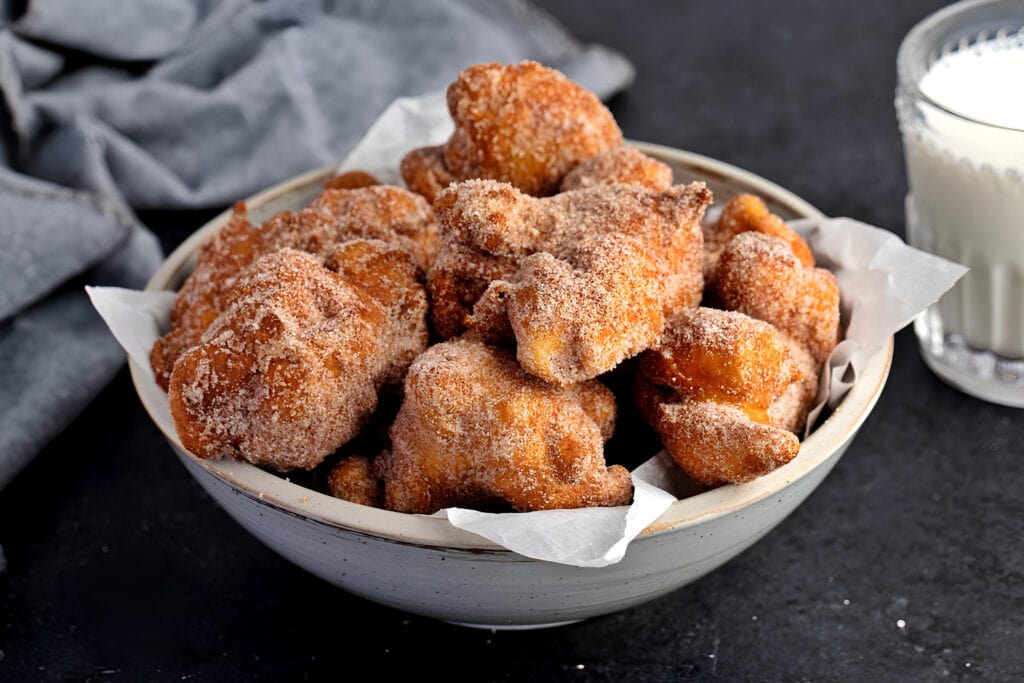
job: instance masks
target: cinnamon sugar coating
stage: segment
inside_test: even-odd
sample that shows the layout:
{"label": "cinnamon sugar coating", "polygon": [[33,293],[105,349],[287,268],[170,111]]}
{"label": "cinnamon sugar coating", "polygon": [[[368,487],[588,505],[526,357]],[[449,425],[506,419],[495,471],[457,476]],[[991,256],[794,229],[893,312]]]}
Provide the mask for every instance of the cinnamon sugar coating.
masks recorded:
{"label": "cinnamon sugar coating", "polygon": [[356,238],[380,239],[408,252],[424,271],[430,266],[437,252],[439,241],[437,226],[430,206],[418,195],[393,186],[373,186],[351,190],[326,189],[306,208],[300,211],[283,211],[256,227],[250,223],[244,203],[237,203],[230,221],[198,252],[196,267],[179,291],[171,311],[171,330],[154,344],[150,359],[158,384],[166,390],[171,372],[178,357],[197,343],[203,332],[224,308],[224,298],[242,274],[260,257],[286,247],[317,254],[345,241]]}
{"label": "cinnamon sugar coating", "polygon": [[[403,179],[410,188],[433,201],[437,191],[449,182],[477,178],[493,179],[510,183],[528,194],[542,196],[553,194],[564,175],[578,163],[622,143],[622,135],[612,115],[594,94],[571,81],[559,72],[532,61],[524,61],[517,64],[484,63],[472,66],[462,71],[446,92],[448,107],[455,125],[455,131],[445,146],[439,163],[436,150],[415,150],[413,160],[402,164]],[[436,177],[432,177],[431,168],[437,169]]]}
{"label": "cinnamon sugar coating", "polygon": [[373,507],[383,507],[384,495],[383,483],[376,473],[373,461],[368,457],[361,455],[353,455],[341,458],[331,469],[327,478],[327,490],[334,497],[356,503]]}
{"label": "cinnamon sugar coating", "polygon": [[704,274],[706,282],[711,283],[715,281],[718,262],[722,252],[731,240],[740,233],[752,231],[780,238],[788,244],[804,267],[813,267],[815,263],[810,247],[800,236],[787,226],[780,217],[770,212],[762,199],[752,194],[741,194],[732,198],[723,209],[718,221],[704,226]]}
{"label": "cinnamon sugar coating", "polygon": [[460,334],[468,325],[491,341],[516,340],[518,362],[542,379],[564,385],[592,378],[655,343],[661,334],[666,314],[698,305],[702,292],[700,219],[712,195],[702,182],[658,192],[627,185],[598,186],[545,198],[533,198],[504,183],[477,179],[449,186],[434,203],[442,233],[442,249],[427,278],[435,330],[446,339]]}
{"label": "cinnamon sugar coating", "polygon": [[170,376],[169,403],[177,432],[185,448],[199,457],[217,459],[225,456],[282,471],[313,467],[355,435],[374,410],[382,384],[400,381],[411,360],[426,347],[426,297],[408,254],[378,241],[352,240],[329,250],[322,261],[310,254],[286,248],[260,258],[224,297],[225,309],[203,333],[199,344],[181,355]]}
{"label": "cinnamon sugar coating", "polygon": [[393,511],[429,514],[449,506],[473,507],[485,501],[502,500],[518,511],[625,505],[632,499],[631,475],[621,466],[605,466],[602,445],[614,422],[614,400],[610,392],[596,381],[560,388],[544,382],[522,370],[508,351],[465,338],[432,346],[413,363],[406,378],[403,404],[391,429],[392,451],[379,457],[380,471],[385,483],[385,506]]}
{"label": "cinnamon sugar coating", "polygon": [[748,481],[792,459],[799,449],[799,439],[775,420],[791,420],[788,392],[802,380],[801,367],[792,359],[785,338],[771,325],[736,312],[701,308],[673,317],[660,344],[641,355],[636,388],[637,405],[648,421],[659,433],[670,456],[697,482],[707,486]]}
{"label": "cinnamon sugar coating", "polygon": [[719,262],[717,289],[724,307],[770,323],[804,347],[819,366],[824,363],[839,340],[840,330],[839,290],[834,275],[825,269],[804,266],[786,242],[779,238],[755,232],[745,232],[732,239],[723,252]]}
{"label": "cinnamon sugar coating", "polygon": [[771,325],[739,313],[708,308],[698,308],[672,318],[659,344],[640,356],[640,373],[649,380],[672,389],[677,394],[695,400],[708,400],[735,403],[753,419],[765,423],[769,406],[799,374],[793,365],[784,339]]}
{"label": "cinnamon sugar coating", "polygon": [[652,423],[662,436],[666,450],[677,464],[697,483],[710,487],[728,483],[745,483],[770,472],[793,459],[799,451],[799,440],[793,433],[770,425],[751,421],[743,411],[732,405],[712,402],[661,403]]}
{"label": "cinnamon sugar coating", "polygon": [[408,253],[416,265],[425,272],[432,265],[440,245],[439,233],[431,207],[416,194],[394,186],[378,185],[350,190],[325,190],[309,204],[307,211],[323,211],[334,219],[334,226],[324,235],[297,236],[299,246],[311,246],[307,250],[317,254],[322,248],[321,244],[335,244],[353,238],[381,240]]}
{"label": "cinnamon sugar coating", "polygon": [[773,401],[768,410],[768,417],[771,424],[799,435],[804,431],[810,409],[814,406],[818,391],[821,374],[821,365],[815,361],[808,350],[788,335],[781,334],[787,347],[791,361],[797,370],[798,378],[789,385],[784,392]]}
{"label": "cinnamon sugar coating", "polygon": [[627,145],[621,145],[607,150],[576,165],[562,180],[560,187],[561,192],[607,184],[617,183],[639,185],[655,191],[666,191],[673,183],[673,173],[669,166]]}

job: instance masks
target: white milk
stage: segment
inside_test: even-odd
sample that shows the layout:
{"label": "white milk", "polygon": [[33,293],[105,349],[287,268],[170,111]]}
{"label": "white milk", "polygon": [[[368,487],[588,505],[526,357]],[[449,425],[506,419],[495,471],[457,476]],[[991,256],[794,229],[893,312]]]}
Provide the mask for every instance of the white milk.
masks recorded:
{"label": "white milk", "polygon": [[[935,354],[951,339],[973,351],[990,351],[998,355],[986,372],[999,376],[1010,385],[1024,386],[1024,376],[1017,377],[1024,366],[1013,361],[1024,359],[1024,38],[1015,36],[987,42],[944,55],[930,68],[917,87],[929,100],[918,98],[914,116],[904,102],[901,116],[911,196],[908,200],[908,238],[912,245],[966,265],[971,269],[961,282],[918,322],[917,330],[927,354],[930,342]],[[971,365],[980,362],[969,353]]]}

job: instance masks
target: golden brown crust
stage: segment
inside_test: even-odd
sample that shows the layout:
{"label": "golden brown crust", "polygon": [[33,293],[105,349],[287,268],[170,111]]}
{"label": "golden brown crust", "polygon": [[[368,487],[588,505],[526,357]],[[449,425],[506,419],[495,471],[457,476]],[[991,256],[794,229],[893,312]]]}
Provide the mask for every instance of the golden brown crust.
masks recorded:
{"label": "golden brown crust", "polygon": [[332,467],[327,477],[327,490],[334,497],[363,505],[374,507],[383,507],[384,494],[383,483],[376,473],[373,461],[365,456],[359,455],[353,455],[341,459]]}
{"label": "golden brown crust", "polygon": [[805,267],[785,242],[779,238],[748,231],[733,238],[723,252],[718,267],[718,293],[725,308],[742,312],[771,324],[806,348],[818,365],[824,363],[839,340],[840,330],[839,290],[834,275],[825,269]]}
{"label": "golden brown crust", "polygon": [[715,281],[718,261],[725,248],[734,237],[744,232],[752,231],[780,238],[787,243],[804,267],[813,267],[815,262],[809,245],[778,216],[770,212],[761,198],[751,194],[741,194],[732,198],[725,206],[717,222],[704,226],[704,272],[705,280],[710,283]]}
{"label": "golden brown crust", "polygon": [[198,250],[196,267],[177,293],[170,312],[171,331],[155,341],[150,353],[150,362],[158,385],[166,391],[175,361],[186,351],[197,343],[202,333],[216,318],[222,309],[221,298],[235,283],[237,276],[268,250],[266,236],[254,228],[249,221],[244,201],[234,204],[232,217],[215,237]]}
{"label": "golden brown crust", "polygon": [[224,308],[224,298],[243,273],[260,257],[286,247],[320,255],[335,245],[357,238],[380,239],[408,252],[422,269],[428,269],[435,258],[439,242],[437,224],[430,206],[418,195],[393,186],[373,186],[351,190],[326,189],[308,207],[300,211],[283,211],[256,227],[249,221],[244,202],[237,203],[228,224],[200,249],[195,269],[179,291],[171,310],[171,331],[155,343],[151,353],[151,362],[158,385],[166,389],[175,360],[198,342],[203,332]]}
{"label": "golden brown crust", "polygon": [[663,288],[658,286],[663,271],[653,259],[647,258],[641,242],[617,234],[593,242],[594,250],[575,262],[543,252],[528,257],[507,285],[511,292],[504,300],[507,317],[516,340],[517,359],[524,369],[541,378],[564,386],[595,377],[655,343],[660,336],[664,321],[662,308]]}
{"label": "golden brown crust", "polygon": [[170,378],[169,399],[171,414],[183,446],[198,457],[217,459],[226,456],[283,471],[295,468],[311,469],[355,435],[376,407],[381,385],[400,380],[412,359],[426,346],[426,298],[408,254],[379,242],[353,240],[328,251],[325,268],[315,256],[287,248],[262,257],[225,296],[225,310],[204,332],[199,343],[178,358]]}
{"label": "golden brown crust", "polygon": [[799,374],[799,378],[792,382],[782,394],[774,400],[768,410],[768,417],[771,424],[799,435],[804,430],[809,412],[817,395],[821,371],[821,367],[814,359],[808,350],[787,335],[782,335],[787,347],[791,359]]}
{"label": "golden brown crust", "polygon": [[641,355],[635,394],[638,407],[651,425],[658,431],[669,455],[697,482],[707,486],[748,481],[792,459],[799,447],[799,439],[771,419],[783,408],[780,399],[801,382],[800,368],[793,362],[785,339],[773,326],[739,313],[703,308],[674,317],[659,345]]}
{"label": "golden brown crust", "polygon": [[402,512],[430,514],[448,506],[472,506],[481,501],[500,499],[518,511],[624,505],[630,501],[632,489],[630,474],[620,466],[606,467],[603,455],[604,436],[614,418],[614,400],[608,390],[594,381],[582,386],[561,388],[545,383],[523,371],[509,352],[464,338],[433,346],[414,362],[406,379],[404,401],[390,432],[393,449],[380,457],[380,471],[385,483],[385,507]]}
{"label": "golden brown crust", "polygon": [[729,483],[745,483],[771,471],[793,459],[799,451],[799,439],[792,433],[774,426],[751,421],[745,413],[734,406],[709,401],[661,404],[653,425],[661,434],[667,451],[680,466],[695,482],[709,487]]}
{"label": "golden brown crust", "polygon": [[412,159],[402,164],[403,179],[412,190],[422,193],[432,201],[439,190],[452,181],[483,178],[508,182],[530,195],[545,196],[554,193],[563,176],[576,164],[622,143],[622,135],[611,114],[598,98],[560,73],[535,62],[525,61],[516,64],[485,63],[472,66],[462,71],[447,91],[448,107],[455,125],[455,131],[443,149],[443,156],[439,158],[433,149],[414,150]]}
{"label": "golden brown crust", "polygon": [[563,179],[559,187],[562,192],[608,184],[629,184],[638,185],[654,191],[665,191],[673,185],[673,173],[669,166],[627,145],[621,145],[605,151],[576,165]]}
{"label": "golden brown crust", "polygon": [[443,234],[441,252],[427,278],[435,330],[446,339],[460,334],[468,325],[493,342],[514,334],[520,364],[540,378],[564,385],[592,378],[654,343],[660,337],[666,313],[698,305],[702,292],[700,219],[712,196],[703,183],[674,187],[660,193],[629,185],[605,185],[544,198],[533,198],[502,182],[476,180],[453,184],[434,203]]}
{"label": "golden brown crust", "polygon": [[400,162],[400,173],[408,188],[424,197],[429,203],[433,203],[442,190],[455,180],[444,164],[444,146],[434,146],[415,149],[406,154]]}
{"label": "golden brown crust", "polygon": [[589,418],[598,426],[602,439],[606,441],[611,438],[615,427],[617,412],[617,408],[613,394],[602,384],[596,381],[587,381],[565,387],[567,393],[572,396],[575,401]]}
{"label": "golden brown crust", "polygon": [[783,337],[771,325],[739,313],[706,308],[699,308],[691,312],[686,312],[672,319],[658,345],[640,356],[640,372],[651,381],[670,388],[678,395],[695,400],[711,400],[735,404],[753,419],[766,423],[768,407],[798,375]]}
{"label": "golden brown crust", "polygon": [[354,170],[330,176],[324,182],[323,189],[355,189],[378,185],[382,184],[377,178],[368,172],[360,170]]}

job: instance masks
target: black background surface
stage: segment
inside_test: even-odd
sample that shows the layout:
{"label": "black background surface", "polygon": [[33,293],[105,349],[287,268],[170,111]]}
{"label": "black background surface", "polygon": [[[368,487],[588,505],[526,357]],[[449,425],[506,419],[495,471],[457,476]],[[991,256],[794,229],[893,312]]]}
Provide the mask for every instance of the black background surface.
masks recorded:
{"label": "black background surface", "polygon": [[[466,629],[380,607],[333,588],[283,560],[246,534],[192,480],[145,414],[124,371],[0,496],[0,539],[9,567],[0,577],[0,679],[181,680],[349,678],[358,663],[375,672],[479,680],[929,680],[944,679],[1020,680],[1024,673],[1024,413],[980,402],[948,388],[924,367],[909,329],[898,335],[893,370],[879,404],[835,470],[799,509],[763,540],[719,570],[665,597],[631,610],[561,628],[529,632],[495,632]],[[896,50],[903,34],[939,2],[605,2],[543,2],[579,39],[613,45],[639,68],[635,84],[609,104],[627,137],[682,148],[728,161],[786,186],[830,215],[846,215],[903,233],[904,167],[893,107]],[[144,215],[170,249],[211,214],[150,212]]]}

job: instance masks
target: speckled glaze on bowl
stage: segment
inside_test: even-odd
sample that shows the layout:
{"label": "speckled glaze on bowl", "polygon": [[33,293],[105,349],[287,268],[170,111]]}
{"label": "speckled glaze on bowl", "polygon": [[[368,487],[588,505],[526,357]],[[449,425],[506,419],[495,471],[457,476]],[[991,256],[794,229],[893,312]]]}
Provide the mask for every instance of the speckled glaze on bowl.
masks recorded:
{"label": "speckled glaze on bowl", "polygon": [[[504,629],[536,628],[572,622],[632,607],[680,587],[718,567],[757,541],[789,514],[818,486],[846,449],[882,392],[892,358],[892,339],[887,347],[872,358],[857,382],[839,406],[802,444],[799,455],[792,462],[748,484],[725,486],[678,501],[634,540],[622,562],[603,568],[580,568],[526,558],[449,524],[447,520],[370,508],[327,496],[250,465],[229,461],[202,461],[185,451],[173,430],[163,393],[134,362],[131,374],[141,400],[187,469],[216,501],[247,530],[284,557],[325,580],[356,595],[398,609],[468,626]],[[763,196],[771,209],[785,218],[820,217],[818,210],[782,188],[752,174],[708,158],[654,145],[635,143],[640,149],[672,165],[677,182],[705,179],[720,206],[733,195],[747,190]],[[253,221],[260,221],[282,209],[302,207],[317,194],[329,169],[321,169],[287,181],[247,200]],[[227,222],[227,211],[199,230],[171,254],[149,282],[147,290],[176,289],[193,267],[195,250]]]}

